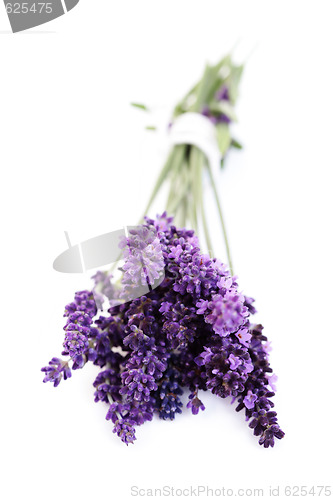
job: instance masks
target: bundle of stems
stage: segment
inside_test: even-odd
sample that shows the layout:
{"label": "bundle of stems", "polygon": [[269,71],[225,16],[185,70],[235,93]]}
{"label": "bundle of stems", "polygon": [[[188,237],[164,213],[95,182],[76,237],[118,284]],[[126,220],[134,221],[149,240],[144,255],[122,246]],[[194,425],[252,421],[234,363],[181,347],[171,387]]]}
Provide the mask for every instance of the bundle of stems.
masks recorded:
{"label": "bundle of stems", "polygon": [[[144,212],[147,215],[161,188],[168,182],[169,192],[165,207],[166,211],[173,216],[176,224],[182,227],[191,227],[199,234],[199,227],[202,226],[206,244],[210,253],[213,254],[213,247],[209,224],[205,206],[204,177],[208,178],[213,194],[225,244],[230,271],[233,272],[230,248],[217,185],[211,166],[203,151],[193,144],[178,144],[171,148],[166,162],[160,172]],[[230,128],[231,124],[237,120],[234,109],[238,94],[238,89],[243,67],[233,63],[230,54],[221,60],[215,66],[207,65],[201,79],[185,96],[175,107],[170,126],[177,117],[188,112],[199,113],[208,118],[215,128],[217,142],[221,156],[221,167],[223,167],[226,155],[231,148],[241,148],[239,142],[232,137]],[[146,109],[143,105],[135,105]]]}

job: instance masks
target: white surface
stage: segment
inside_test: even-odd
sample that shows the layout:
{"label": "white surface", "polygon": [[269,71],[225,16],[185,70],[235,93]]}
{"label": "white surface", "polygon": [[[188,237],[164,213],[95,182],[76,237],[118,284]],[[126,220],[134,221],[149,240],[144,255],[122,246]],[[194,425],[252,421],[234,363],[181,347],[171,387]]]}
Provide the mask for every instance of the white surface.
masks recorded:
{"label": "white surface", "polygon": [[[1,80],[0,102],[2,243],[1,247],[2,317],[1,394],[1,490],[3,499],[130,498],[130,486],[148,487],[206,485],[215,488],[266,488],[270,485],[331,485],[332,413],[332,195],[333,33],[331,27],[333,10],[330,2],[205,1],[132,1],[120,2],[82,0],[71,13],[33,32],[11,35],[4,8],[0,8]],[[129,107],[130,100],[154,105],[165,114],[199,77],[206,60],[214,62],[239,40],[240,59],[255,49],[247,65],[242,84],[235,134],[244,145],[244,151],[231,153],[219,182],[235,266],[242,288],[257,299],[258,317],[273,344],[272,365],[279,377],[276,406],[286,437],[273,449],[263,450],[244,421],[226,402],[203,394],[206,411],[195,417],[186,412],[172,423],[155,420],[138,428],[136,445],[125,447],[112,432],[111,424],[104,420],[105,408],[93,402],[94,367],[74,374],[72,379],[56,388],[42,382],[41,367],[61,351],[63,308],[75,291],[89,285],[86,277],[56,274],[51,262],[67,246],[63,231],[69,231],[72,243],[136,222],[165,155],[164,136],[143,131],[146,115]]]}

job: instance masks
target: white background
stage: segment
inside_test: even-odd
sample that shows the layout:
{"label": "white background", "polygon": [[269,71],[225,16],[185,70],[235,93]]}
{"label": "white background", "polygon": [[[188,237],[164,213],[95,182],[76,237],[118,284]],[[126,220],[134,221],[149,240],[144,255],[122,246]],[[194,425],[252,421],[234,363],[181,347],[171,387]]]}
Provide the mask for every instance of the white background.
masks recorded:
{"label": "white background", "polygon": [[[152,488],[167,485],[183,488],[200,484],[216,488],[266,488],[280,484],[280,497],[284,485],[332,485],[332,217],[333,11],[331,2],[204,1],[82,0],[73,11],[51,23],[25,33],[12,35],[4,8],[0,6],[1,81],[0,86],[1,231],[1,297],[2,313],[1,388],[1,488],[4,499],[130,498],[130,487]],[[41,366],[60,353],[63,331],[63,308],[75,291],[89,286],[88,278],[56,273],[52,268],[53,259],[66,248],[63,230],[69,231],[73,243],[138,221],[155,178],[164,161],[167,145],[164,135],[145,132],[146,116],[128,105],[130,101],[141,101],[153,106],[161,126],[176,103],[201,74],[206,61],[214,63],[239,40],[235,54],[240,61],[248,57],[237,112],[240,119],[233,132],[244,145],[244,151],[231,153],[218,182],[229,232],[235,269],[242,289],[257,299],[258,318],[273,344],[272,365],[279,377],[275,403],[286,437],[272,449],[260,448],[242,416],[226,402],[203,393],[206,411],[195,417],[187,411],[173,422],[154,421],[138,428],[136,445],[127,447],[112,433],[112,425],[104,419],[107,408],[93,402],[92,384],[97,369],[90,366],[56,389],[50,384],[42,384]],[[155,212],[164,210],[162,197]],[[223,246],[219,255],[225,259]]]}

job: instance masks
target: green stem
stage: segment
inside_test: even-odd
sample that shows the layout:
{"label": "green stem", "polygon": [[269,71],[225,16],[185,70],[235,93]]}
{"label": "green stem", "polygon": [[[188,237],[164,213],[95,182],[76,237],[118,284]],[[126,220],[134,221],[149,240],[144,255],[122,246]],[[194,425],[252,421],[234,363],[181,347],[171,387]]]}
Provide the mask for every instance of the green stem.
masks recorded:
{"label": "green stem", "polygon": [[207,222],[205,209],[203,196],[202,179],[202,173],[204,162],[204,155],[201,150],[194,146],[191,147],[190,156],[191,167],[194,173],[195,185],[197,186],[196,193],[196,201],[199,205],[203,226],[206,241],[209,253],[213,253],[213,249],[211,241]]}
{"label": "green stem", "polygon": [[183,147],[179,146],[174,146],[170,152],[167,160],[157,180],[147,205],[144,211],[144,213],[139,222],[143,220],[144,215],[147,215],[148,211],[150,208],[155,198],[163,183],[171,170],[176,169],[182,158],[184,153],[183,151]]}
{"label": "green stem", "polygon": [[192,219],[191,214],[191,210],[189,202],[190,185],[189,168],[189,162],[187,157],[184,162],[183,169],[183,180],[184,186],[183,207],[183,216],[182,227],[186,227],[188,223],[189,222],[187,221]]}
{"label": "green stem", "polygon": [[[179,153],[175,159],[175,163],[172,169],[172,173],[170,179],[170,189],[166,205],[166,211],[170,213],[170,215],[175,213],[174,212],[176,206],[177,208],[183,196],[184,185],[183,187],[182,177],[184,166],[185,150],[186,146],[182,145],[176,146]],[[178,198],[175,196],[180,193]]]}
{"label": "green stem", "polygon": [[189,187],[188,188],[187,169],[186,146],[183,146],[184,155],[182,161],[179,166],[175,171],[170,183],[170,189],[167,206],[167,212],[174,217],[175,224],[181,226],[185,226],[187,217],[186,203],[186,199]]}
{"label": "green stem", "polygon": [[198,233],[198,218],[197,209],[198,211],[197,202],[197,198],[196,191],[197,187],[196,176],[195,165],[191,164],[194,162],[192,160],[193,156],[191,152],[192,147],[191,145],[190,154],[189,152],[188,170],[189,188],[188,186],[189,206],[189,212],[190,220],[192,227],[197,235]]}
{"label": "green stem", "polygon": [[233,268],[230,249],[228,241],[227,233],[222,212],[221,204],[220,203],[219,198],[211,168],[208,162],[206,162],[207,168],[209,175],[214,194],[215,199],[219,215],[221,225],[225,243],[227,255],[228,262],[231,275],[233,275]]}

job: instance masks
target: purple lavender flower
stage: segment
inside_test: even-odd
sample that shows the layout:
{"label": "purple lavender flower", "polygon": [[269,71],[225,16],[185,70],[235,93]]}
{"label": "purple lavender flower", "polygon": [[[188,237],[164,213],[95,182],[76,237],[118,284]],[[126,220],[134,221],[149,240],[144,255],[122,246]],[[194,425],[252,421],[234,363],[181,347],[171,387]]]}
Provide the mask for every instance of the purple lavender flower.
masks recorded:
{"label": "purple lavender flower", "polygon": [[245,404],[246,408],[250,409],[254,408],[256,400],[258,399],[258,396],[255,394],[250,390],[249,390],[246,395],[243,401],[244,401],[244,406]]}
{"label": "purple lavender flower", "polygon": [[42,368],[41,371],[45,373],[45,378],[44,376],[43,382],[53,382],[55,388],[58,386],[63,376],[64,380],[65,380],[71,377],[71,371],[68,365],[68,362],[55,357],[53,357],[50,362],[48,366]]}
{"label": "purple lavender flower", "polygon": [[198,366],[200,366],[208,364],[211,360],[214,355],[214,354],[211,349],[211,348],[204,347],[205,350],[198,356],[194,359],[194,360]]}
{"label": "purple lavender flower", "polygon": [[182,412],[181,407],[182,409],[183,404],[180,398],[180,396],[184,393],[180,385],[180,374],[174,366],[170,366],[164,373],[162,378],[158,383],[158,390],[154,393],[155,405],[155,409],[158,413],[160,418],[165,420],[168,419],[173,420],[176,414]]}
{"label": "purple lavender flower", "polygon": [[268,384],[272,390],[273,391],[275,392],[276,390],[276,383],[278,379],[278,378],[275,374],[271,374],[273,375],[267,377],[268,380]]}
{"label": "purple lavender flower", "polygon": [[138,228],[130,230],[129,237],[122,240],[119,246],[122,248],[125,261],[123,268],[124,273],[123,282],[126,285],[153,285],[155,280],[159,279],[164,269],[164,261],[161,249],[160,241],[156,234],[156,229],[143,226],[138,226]]}
{"label": "purple lavender flower", "polygon": [[76,292],[74,301],[66,306],[64,316],[68,318],[64,328],[65,332],[65,338],[63,344],[64,350],[63,354],[68,355],[74,360],[74,369],[79,367],[81,368],[85,363],[84,353],[89,350],[89,339],[95,331],[95,329],[91,327],[94,317],[97,313],[97,309],[93,294],[92,292],[86,291]]}
{"label": "purple lavender flower", "polygon": [[159,231],[164,232],[169,230],[173,221],[173,217],[168,217],[166,211],[161,215],[157,215],[155,221],[152,220],[152,223],[158,232]]}
{"label": "purple lavender flower", "polygon": [[268,354],[268,353],[272,351],[271,342],[269,341],[267,341],[263,346],[264,351]]}
{"label": "purple lavender flower", "polygon": [[109,368],[104,370],[98,374],[93,384],[96,389],[95,394],[95,402],[102,401],[107,403],[111,401],[118,401],[122,399],[119,392],[121,387],[121,380],[119,372],[113,368]]}
{"label": "purple lavender flower", "polygon": [[204,409],[205,411],[205,407],[201,400],[197,397],[197,391],[194,391],[196,392],[190,394],[189,399],[189,401],[187,405],[187,408],[190,408],[192,412],[192,414],[196,415],[198,414],[200,409],[203,411]]}
{"label": "purple lavender flower", "polygon": [[209,304],[208,300],[205,300],[201,299],[196,303],[197,309],[197,314],[204,314],[205,312],[208,308]]}
{"label": "purple lavender flower", "polygon": [[165,313],[169,311],[172,306],[172,303],[170,302],[164,301],[166,302],[162,302],[162,304],[160,308],[159,307],[159,311],[162,313]]}
{"label": "purple lavender flower", "polygon": [[223,295],[219,294],[215,294],[212,298],[205,313],[205,321],[212,325],[214,332],[223,337],[235,332],[242,326],[244,325],[249,314],[248,310],[244,304],[244,297],[235,289],[230,287],[229,289],[225,289]]}
{"label": "purple lavender flower", "polygon": [[[271,374],[272,370],[269,365],[267,353],[264,348],[267,337],[262,334],[263,329],[262,325],[252,325],[250,327],[252,336],[249,351],[254,368],[249,375],[245,385],[245,389],[238,399],[238,405],[235,411],[239,411],[245,408],[246,418],[251,421],[249,425],[253,430],[255,435],[260,436],[259,443],[265,447],[274,446],[274,442],[275,438],[280,439],[284,437],[284,433],[280,428],[277,422],[277,413],[271,410],[274,405],[270,398],[275,394],[271,392],[268,386],[267,372]],[[247,396],[250,392],[256,396],[255,404],[250,409]]]}
{"label": "purple lavender flower", "polygon": [[102,310],[106,297],[110,305],[111,306],[119,303],[119,291],[113,286],[112,281],[112,274],[105,272],[97,271],[95,275],[91,277],[95,283],[94,287],[92,291],[96,305],[99,310]]}
{"label": "purple lavender flower", "polygon": [[86,350],[87,350],[89,346],[89,342],[87,336],[79,331],[74,330],[72,331],[70,330],[66,332],[66,336],[64,341],[63,346],[65,350],[73,359],[77,356],[82,354]]}
{"label": "purple lavender flower", "polygon": [[[66,306],[64,315],[67,319],[65,327],[65,338],[63,344],[64,350],[62,354],[70,356],[73,362],[72,367],[73,370],[83,367],[88,360],[94,362],[96,359],[96,352],[90,347],[89,340],[90,336],[96,333],[96,329],[91,327],[93,319],[97,312],[96,304],[93,297],[93,293],[85,290],[75,294],[74,301]],[[62,378],[65,380],[71,376],[71,370],[69,366],[69,360],[64,361],[54,357],[49,363],[49,366],[42,368],[46,375],[43,382],[53,382],[55,387],[58,386]]]}
{"label": "purple lavender flower", "polygon": [[240,328],[235,334],[235,335],[239,340],[240,343],[245,346],[248,346],[251,339],[251,335],[247,329],[245,328]]}
{"label": "purple lavender flower", "polygon": [[65,354],[69,354],[74,361],[77,356],[82,355],[89,347],[89,338],[94,330],[91,328],[92,320],[92,312],[88,308],[88,313],[84,312],[84,310],[78,310],[68,314],[68,319],[64,329],[66,333],[63,345]]}
{"label": "purple lavender flower", "polygon": [[136,438],[135,435],[135,431],[133,425],[130,421],[123,420],[120,420],[116,421],[115,426],[113,432],[117,433],[117,434],[125,444],[133,443]]}
{"label": "purple lavender flower", "polygon": [[[204,105],[201,112],[204,116],[208,117],[213,124],[215,125],[219,123],[224,123],[228,124],[232,121],[230,117],[217,108],[210,105]],[[216,103],[225,101],[230,103],[230,99],[229,90],[226,85],[222,85],[222,87],[217,91],[215,95],[215,99]]]}
{"label": "purple lavender flower", "polygon": [[[114,431],[126,445],[135,441],[135,428],[152,419],[155,412],[163,419],[173,419],[182,412],[183,387],[190,390],[188,407],[194,415],[205,408],[198,392],[208,390],[222,398],[230,397],[232,401],[237,400],[236,412],[244,409],[250,427],[264,447],[273,446],[275,439],[281,439],[284,435],[278,424],[271,399],[274,395],[276,377],[272,373],[268,358],[269,346],[261,325],[251,324],[249,318],[255,311],[253,300],[240,293],[236,279],[221,262],[201,253],[197,239],[192,230],[179,229],[172,225],[172,219],[165,213],[155,221],[147,218],[144,225],[131,231],[129,236],[123,243],[125,258],[123,283],[128,290],[152,283],[163,269],[164,276],[159,285],[140,297],[116,304],[111,301],[109,311],[98,314],[94,293],[87,291],[78,292],[73,302],[65,308],[66,323],[65,327],[64,352],[70,358],[66,361],[54,357],[42,370],[45,374],[44,382],[51,381],[56,387],[62,378],[66,379],[71,376],[71,369],[80,369],[89,361],[101,369],[94,382],[95,401],[107,404],[106,418],[113,423]],[[118,295],[104,273],[97,273],[94,279],[104,297]]]}
{"label": "purple lavender flower", "polygon": [[76,292],[75,295],[74,301],[66,306],[64,316],[69,316],[73,313],[77,311],[81,311],[89,315],[91,318],[95,316],[97,312],[96,304],[94,300],[93,294],[91,291],[83,290],[85,291]]}
{"label": "purple lavender flower", "polygon": [[231,353],[228,358],[228,360],[230,364],[230,369],[232,370],[236,370],[242,363],[241,359],[236,356],[232,353]]}
{"label": "purple lavender flower", "polygon": [[225,85],[224,85],[217,91],[216,95],[216,99],[219,101],[224,100],[228,100],[230,99],[229,94],[229,90],[227,86]]}
{"label": "purple lavender flower", "polygon": [[[113,432],[117,434],[123,442],[127,445],[134,442],[135,438],[135,428],[134,426],[136,422],[131,418],[129,414],[128,407],[119,403],[114,403],[110,405],[110,406],[106,416],[106,420],[112,420],[114,427]],[[123,417],[123,412],[127,416]]]}

